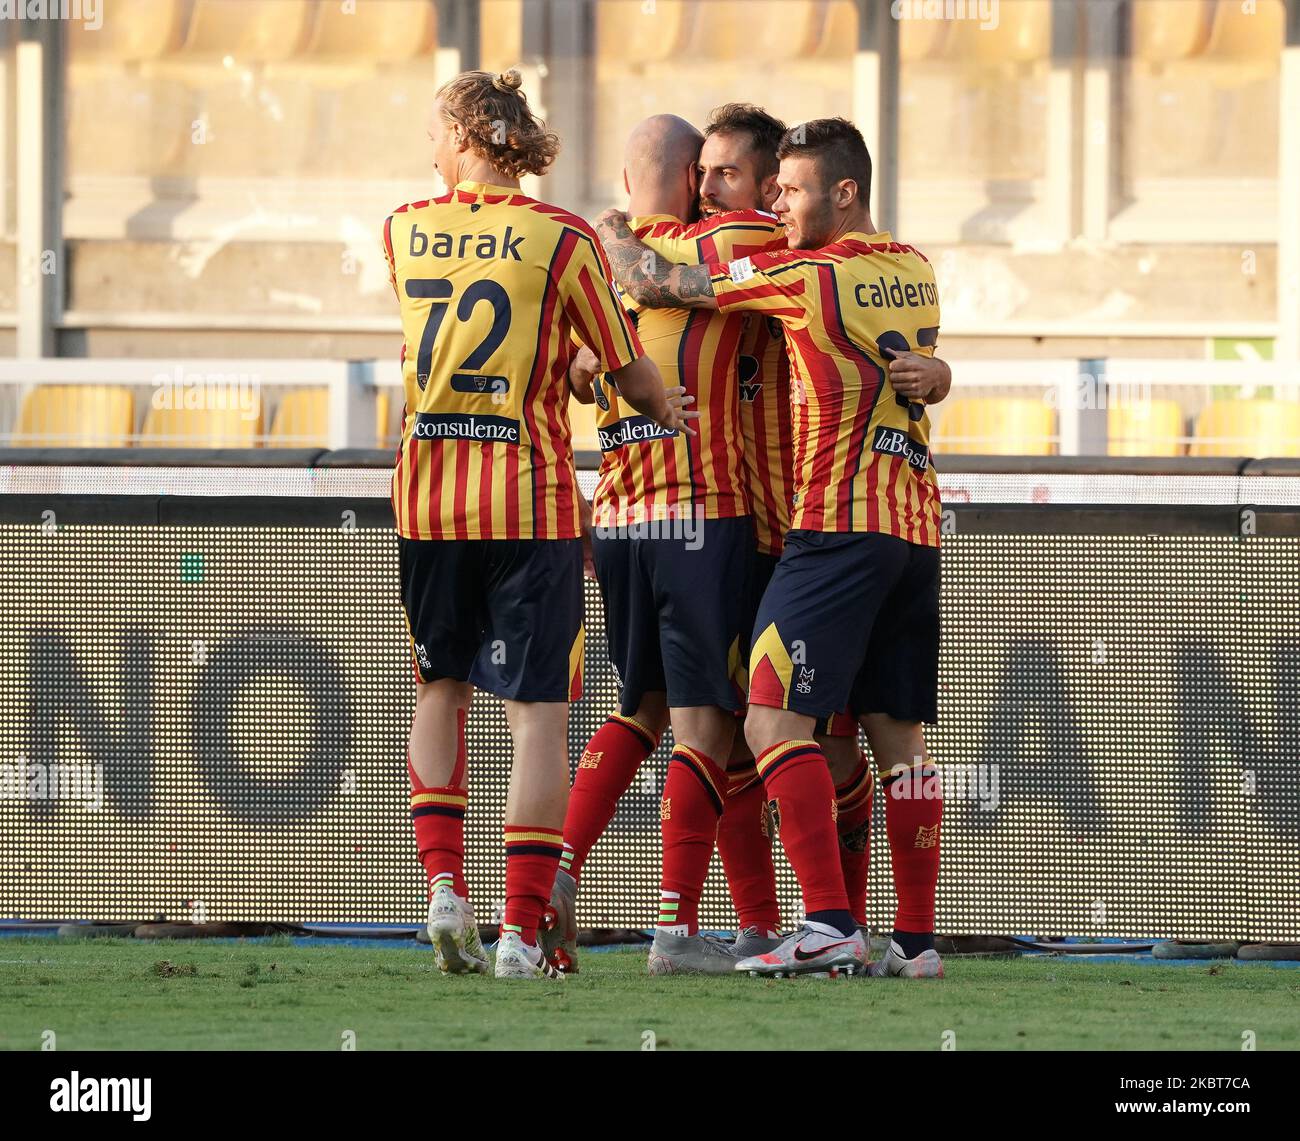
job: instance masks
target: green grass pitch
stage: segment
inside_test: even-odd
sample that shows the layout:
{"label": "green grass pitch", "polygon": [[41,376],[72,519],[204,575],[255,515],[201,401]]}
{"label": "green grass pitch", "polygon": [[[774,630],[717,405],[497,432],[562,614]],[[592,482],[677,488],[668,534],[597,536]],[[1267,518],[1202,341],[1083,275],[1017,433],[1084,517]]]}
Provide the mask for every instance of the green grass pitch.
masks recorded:
{"label": "green grass pitch", "polygon": [[649,978],[642,951],[586,954],[580,975],[558,983],[502,982],[484,977],[441,977],[427,948],[294,945],[289,939],[244,943],[111,940],[64,942],[46,938],[5,938],[0,950],[0,1049],[40,1049],[43,1031],[54,1031],[59,1049],[340,1049],[349,1030],[358,1049],[570,1048],[595,1049],[940,1049],[949,1030],[956,1049],[1240,1049],[1243,1031],[1254,1031],[1259,1049],[1300,1049],[1300,971],[1226,962],[1164,967],[1035,957],[1012,960],[949,959],[945,980]]}

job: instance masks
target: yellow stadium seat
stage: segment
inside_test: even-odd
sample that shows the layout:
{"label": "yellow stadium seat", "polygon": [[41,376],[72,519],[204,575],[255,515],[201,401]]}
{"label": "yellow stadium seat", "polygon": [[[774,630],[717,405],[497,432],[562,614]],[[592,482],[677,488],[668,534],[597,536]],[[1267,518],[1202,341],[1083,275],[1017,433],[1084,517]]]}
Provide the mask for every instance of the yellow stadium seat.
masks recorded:
{"label": "yellow stadium seat", "polygon": [[1145,0],[1130,5],[1132,56],[1147,63],[1161,64],[1198,55],[1206,49],[1214,16],[1214,0]]}
{"label": "yellow stadium seat", "polygon": [[1174,400],[1152,400],[1114,405],[1108,409],[1108,454],[1114,456],[1175,456],[1183,454],[1184,418],[1180,406]]}
{"label": "yellow stadium seat", "polygon": [[815,51],[815,56],[837,58],[850,57],[857,51],[859,40],[859,26],[857,6],[850,0],[831,0],[826,6],[825,16],[821,26],[820,41]]}
{"label": "yellow stadium seat", "polygon": [[1051,52],[1051,21],[1053,5],[1042,0],[1000,0],[997,9],[997,28],[984,28],[979,20],[968,18],[953,20],[943,48],[945,56],[974,66],[983,66],[1032,63],[1049,59]]}
{"label": "yellow stadium seat", "polygon": [[1041,455],[1055,454],[1055,412],[1045,401],[1025,398],[963,398],[940,404],[935,410],[934,450],[936,454]]}
{"label": "yellow stadium seat", "polygon": [[345,10],[337,0],[320,4],[306,51],[308,58],[359,57],[368,63],[403,61],[427,52],[436,42],[436,9],[431,0],[359,0],[351,11]]}
{"label": "yellow stadium seat", "polygon": [[92,385],[44,385],[31,390],[23,400],[11,441],[12,446],[31,447],[108,447],[128,444],[134,425],[134,404],[132,392],[127,388]]}
{"label": "yellow stadium seat", "polygon": [[1288,403],[1270,400],[1221,400],[1211,402],[1198,417],[1190,454],[1196,456],[1247,456],[1257,458],[1300,457],[1300,403]]}
{"label": "yellow stadium seat", "polygon": [[111,0],[109,15],[97,28],[89,28],[85,21],[75,19],[67,22],[69,61],[99,60],[126,61],[153,59],[179,48],[184,39],[186,10],[179,0]]}
{"label": "yellow stadium seat", "polygon": [[186,56],[230,58],[237,64],[286,59],[298,54],[304,47],[311,32],[317,7],[308,0],[194,0],[189,30],[181,51]]}
{"label": "yellow stadium seat", "polygon": [[[329,447],[329,391],[324,386],[290,389],[280,400],[272,421],[268,442],[269,447]],[[375,391],[375,427],[374,446],[384,447],[396,442],[396,438],[390,435],[387,428],[390,409],[390,398],[387,390],[380,388]]]}
{"label": "yellow stadium seat", "polygon": [[595,404],[581,404],[571,398],[568,409],[571,432],[571,445],[574,451],[600,451],[596,424],[597,408]]}
{"label": "yellow stadium seat", "polygon": [[260,402],[257,411],[251,416],[239,407],[203,409],[150,407],[141,434],[140,446],[159,447],[248,448],[259,446],[262,429],[262,416]]}
{"label": "yellow stadium seat", "polygon": [[906,19],[899,22],[899,54],[902,62],[909,63],[936,57],[941,53],[952,21],[944,20]]}
{"label": "yellow stadium seat", "polygon": [[600,59],[621,60],[636,64],[676,58],[684,49],[695,6],[694,0],[653,0],[652,4],[637,2],[602,2],[595,5],[596,27],[596,54]]}
{"label": "yellow stadium seat", "polygon": [[742,59],[756,64],[773,63],[812,54],[818,45],[826,7],[824,0],[770,0],[766,3],[755,4],[750,0],[709,0],[696,4],[687,54],[696,59]]}
{"label": "yellow stadium seat", "polygon": [[483,69],[493,72],[498,72],[519,64],[523,57],[522,39],[524,6],[529,0],[480,0],[480,33],[479,37],[480,65]]}
{"label": "yellow stadium seat", "polygon": [[1284,41],[1285,15],[1283,0],[1254,0],[1254,11],[1243,11],[1242,0],[1218,0],[1206,53],[1207,57],[1219,61],[1253,65],[1250,70],[1275,70]]}
{"label": "yellow stadium seat", "polygon": [[285,447],[328,447],[329,425],[329,390],[323,387],[291,389],[283,395],[273,417],[268,446]]}

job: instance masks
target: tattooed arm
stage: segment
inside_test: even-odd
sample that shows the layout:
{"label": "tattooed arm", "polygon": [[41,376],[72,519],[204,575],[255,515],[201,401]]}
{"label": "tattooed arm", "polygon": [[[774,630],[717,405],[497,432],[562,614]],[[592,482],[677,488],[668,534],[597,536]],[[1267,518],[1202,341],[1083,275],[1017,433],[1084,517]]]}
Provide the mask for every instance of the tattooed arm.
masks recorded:
{"label": "tattooed arm", "polygon": [[596,228],[610,263],[613,276],[635,301],[648,308],[717,308],[708,265],[690,265],[670,262],[636,238],[628,225],[626,216],[622,211],[608,210],[597,219]]}

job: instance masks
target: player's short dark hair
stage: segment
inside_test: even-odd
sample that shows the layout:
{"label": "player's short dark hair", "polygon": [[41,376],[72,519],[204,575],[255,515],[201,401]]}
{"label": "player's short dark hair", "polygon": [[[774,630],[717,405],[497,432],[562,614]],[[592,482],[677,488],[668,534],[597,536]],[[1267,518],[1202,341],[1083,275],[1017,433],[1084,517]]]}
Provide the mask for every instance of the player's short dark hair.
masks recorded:
{"label": "player's short dark hair", "polygon": [[869,202],[871,192],[872,160],[862,135],[853,123],[841,117],[812,120],[785,131],[777,150],[778,159],[799,155],[812,156],[824,188],[842,180],[851,179],[857,183],[859,196],[863,203]]}
{"label": "player's short dark hair", "polygon": [[747,103],[733,102],[715,108],[711,113],[704,132],[706,138],[715,134],[742,134],[748,136],[751,149],[758,158],[758,173],[760,180],[776,174],[779,168],[778,147],[786,132],[786,125],[759,106]]}

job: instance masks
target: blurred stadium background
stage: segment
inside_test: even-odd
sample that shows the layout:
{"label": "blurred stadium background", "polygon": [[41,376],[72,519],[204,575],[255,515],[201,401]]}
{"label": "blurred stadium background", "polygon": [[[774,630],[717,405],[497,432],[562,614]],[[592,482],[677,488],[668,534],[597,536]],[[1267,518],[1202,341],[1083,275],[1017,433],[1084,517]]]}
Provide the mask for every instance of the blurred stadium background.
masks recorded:
{"label": "blurred stadium background", "polygon": [[[141,670],[155,669],[153,748],[166,788],[118,781],[117,817],[83,833],[8,801],[2,847],[16,873],[0,881],[5,916],[416,919],[417,875],[403,821],[404,647],[384,519],[385,467],[400,430],[399,326],[378,236],[393,206],[438,192],[424,129],[433,90],[462,68],[523,66],[526,91],[565,143],[553,172],[524,190],[591,216],[621,199],[622,140],[640,116],[670,110],[701,124],[716,104],[754,100],[789,122],[838,113],[860,124],[876,160],[873,216],[936,263],[954,392],[932,415],[944,500],[958,508],[946,562],[949,684],[937,753],[976,763],[1007,754],[1037,763],[993,828],[964,831],[957,805],[942,891],[947,931],[1300,937],[1294,849],[1300,811],[1281,764],[1297,747],[1296,623],[1300,424],[1300,0],[528,0],[101,0],[102,20],[0,20],[0,486],[5,590],[24,607],[4,647],[2,759],[83,756],[131,765],[132,728],[117,704]],[[273,632],[311,627],[345,661],[350,727],[322,744],[318,709],[267,684],[251,696],[229,672],[232,757],[243,750],[259,782],[238,784],[218,763],[204,792],[189,776],[207,747],[187,720],[183,663],[239,635],[240,617],[273,634],[231,651],[246,664],[275,643],[279,672],[320,681],[320,646]],[[631,922],[650,906],[654,779],[622,823],[637,866],[593,860],[603,922]],[[574,722],[575,748],[613,698],[593,591],[588,698]],[[366,803],[341,809],[324,783],[268,811],[279,781],[353,781]],[[296,881],[301,855],[279,850],[274,827],[306,819],[319,877]],[[493,821],[474,830],[489,899],[503,872]],[[1252,804],[1229,800],[1250,757],[1278,779]],[[591,410],[570,406],[585,466],[596,462]],[[366,543],[340,547],[337,505],[353,506]],[[194,501],[279,497],[279,506],[221,511]],[[871,890],[888,913],[888,854],[880,847]],[[69,531],[57,554],[40,543],[47,510]],[[1150,509],[1126,522],[1086,513],[1099,505]],[[156,651],[130,632],[155,619],[166,630]],[[78,874],[87,841],[111,875]],[[722,926],[728,909],[714,879],[705,911]],[[1015,741],[986,722],[1027,723],[1039,726]],[[145,521],[124,518],[120,495],[146,502]],[[483,778],[485,805],[501,794],[500,772]],[[482,716],[499,747],[503,726],[490,704]],[[1064,810],[1044,816],[1035,798],[1050,794]],[[384,645],[362,662],[364,629]],[[249,893],[232,860],[261,876]],[[1085,756],[1101,776],[1080,784]]]}

